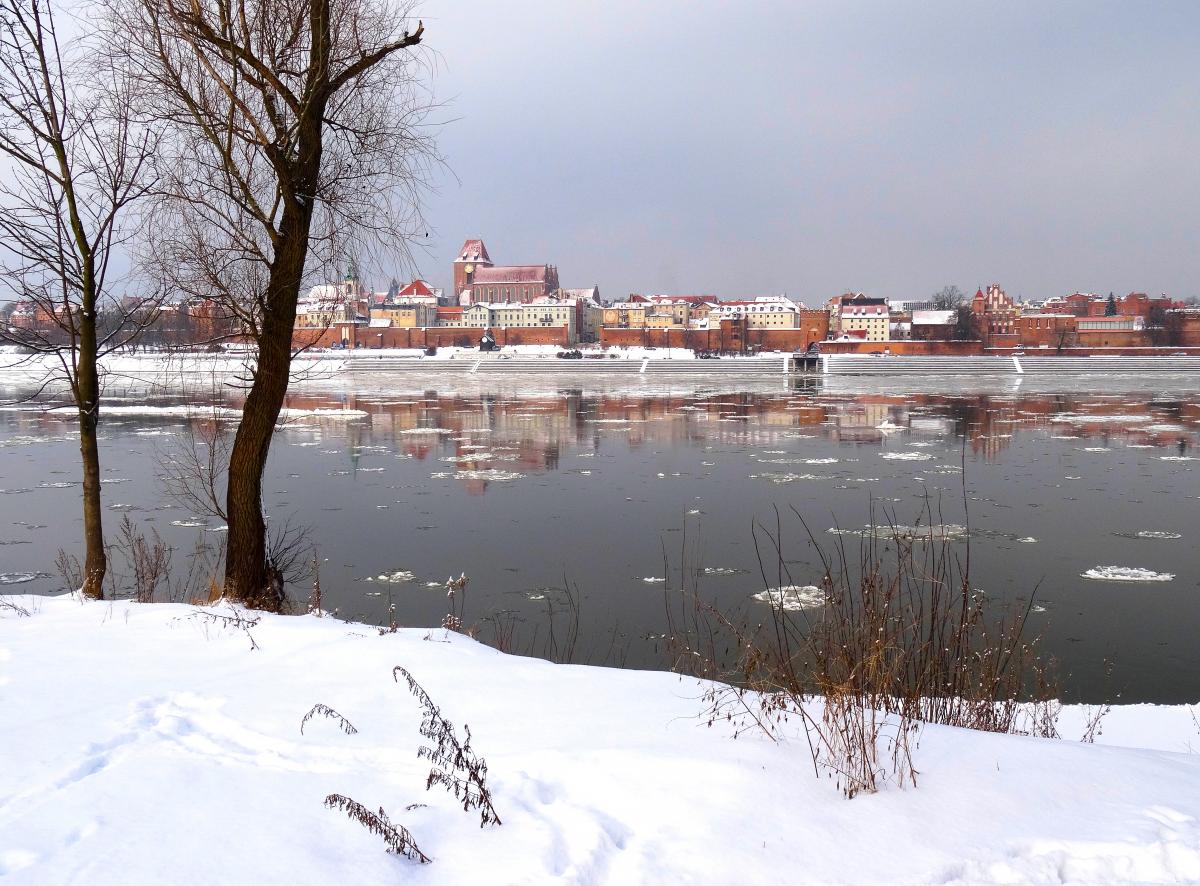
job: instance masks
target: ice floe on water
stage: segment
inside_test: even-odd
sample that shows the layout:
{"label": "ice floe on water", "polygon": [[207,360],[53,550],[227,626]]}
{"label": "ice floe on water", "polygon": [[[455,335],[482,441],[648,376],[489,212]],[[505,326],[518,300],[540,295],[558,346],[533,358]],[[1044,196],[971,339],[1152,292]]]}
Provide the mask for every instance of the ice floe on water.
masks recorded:
{"label": "ice floe on water", "polygon": [[455,432],[451,429],[436,427],[419,427],[417,428],[410,428],[399,431],[400,434],[409,435],[431,434],[432,435],[450,435]]}
{"label": "ice floe on water", "polygon": [[194,528],[203,528],[207,527],[207,523],[202,520],[171,520],[171,525],[179,527]]}
{"label": "ice floe on water", "polygon": [[1111,566],[1097,566],[1080,574],[1082,578],[1101,581],[1120,582],[1171,582],[1176,576],[1172,573],[1162,573],[1139,567]]}
{"label": "ice floe on water", "polygon": [[1146,420],[1146,415],[1122,414],[1091,414],[1061,413],[1051,416],[1051,420],[1079,424],[1126,423],[1137,423]]}
{"label": "ice floe on water", "polygon": [[1037,543],[1039,540],[1031,536],[1026,536],[1015,539],[1019,543],[1030,544]]}
{"label": "ice floe on water", "polygon": [[776,588],[770,588],[752,595],[753,599],[770,605],[777,609],[788,611],[797,611],[806,609],[819,608],[825,605],[825,593],[821,588],[811,585],[789,585]]}
{"label": "ice floe on water", "polygon": [[40,482],[38,488],[44,489],[61,488],[70,488],[78,484],[72,482],[57,481],[55,482]]}
{"label": "ice floe on water", "polygon": [[413,581],[415,577],[412,572],[403,570],[398,570],[393,572],[380,574],[376,576],[366,578],[365,581],[372,582],[395,583],[404,583]]}
{"label": "ice floe on water", "polygon": [[36,572],[0,572],[0,585],[12,585],[25,583],[37,580],[48,576],[44,573]]}
{"label": "ice floe on water", "polygon": [[900,451],[894,452],[887,452],[879,454],[881,458],[889,460],[918,461],[925,461],[934,459],[933,454],[922,452]]}
{"label": "ice floe on water", "polygon": [[1163,461],[1178,462],[1193,461],[1200,460],[1200,458],[1193,456],[1159,456],[1158,459]]}
{"label": "ice floe on water", "polygon": [[309,418],[320,418],[325,419],[329,418],[353,420],[367,418],[370,414],[362,410],[343,408],[317,408],[313,409],[281,408],[279,416],[279,420]]}
{"label": "ice floe on water", "polygon": [[[867,525],[860,529],[833,527],[827,529],[827,534],[867,537],[873,536],[878,539],[897,539],[913,541],[932,540],[936,541],[965,539],[969,534],[966,526],[952,523],[920,526],[911,526],[900,524]],[[976,529],[974,535],[982,535],[986,533]],[[995,534],[1004,537],[1000,532]]]}
{"label": "ice floe on water", "polygon": [[495,469],[483,469],[481,470],[460,470],[452,472],[435,472],[430,475],[432,479],[480,480],[501,482],[515,480],[523,478],[525,474],[518,472]]}
{"label": "ice floe on water", "polygon": [[646,583],[665,583],[666,578],[662,577],[643,577],[641,580]]}
{"label": "ice floe on water", "polygon": [[766,472],[761,474],[750,475],[749,479],[764,479],[777,484],[787,483],[806,480],[829,480],[834,478],[830,475],[820,475],[808,473],[801,474],[789,473]]}
{"label": "ice floe on water", "polygon": [[1141,530],[1134,532],[1117,532],[1113,534],[1119,537],[1138,539],[1150,539],[1173,540],[1181,539],[1183,536],[1179,533],[1169,531],[1151,530]]}
{"label": "ice floe on water", "polygon": [[724,567],[705,567],[702,571],[704,575],[731,575],[745,573],[746,570]]}

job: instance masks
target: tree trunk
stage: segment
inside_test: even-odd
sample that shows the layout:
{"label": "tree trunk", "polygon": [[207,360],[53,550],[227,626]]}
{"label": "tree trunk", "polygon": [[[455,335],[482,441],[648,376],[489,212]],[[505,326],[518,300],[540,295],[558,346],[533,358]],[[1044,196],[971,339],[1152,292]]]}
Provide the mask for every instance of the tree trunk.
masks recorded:
{"label": "tree trunk", "polygon": [[100,470],[97,430],[99,418],[99,386],[96,362],[96,342],[94,325],[86,315],[82,319],[77,375],[77,400],[83,487],[83,509],[85,556],[82,591],[85,596],[96,599],[103,599],[103,584],[107,567],[102,521]]}
{"label": "tree trunk", "polygon": [[271,327],[278,325],[278,320],[264,321],[254,381],[249,392],[230,456],[227,493],[228,545],[226,557],[225,590],[229,596],[252,608],[276,612],[282,611],[284,600],[270,580],[265,528],[262,506],[262,480],[276,423],[287,392],[291,353],[291,324],[286,325],[284,338],[272,333]]}
{"label": "tree trunk", "polygon": [[[273,434],[288,389],[296,306],[305,265],[311,221],[311,204],[293,203],[284,209],[280,241],[267,285],[265,307],[257,337],[258,362],[230,454],[227,495],[228,530],[224,593],[248,607],[282,613],[285,603],[282,580],[268,557],[266,528],[262,508],[262,482]],[[315,154],[309,154],[307,187],[314,191],[320,153],[318,129]]]}

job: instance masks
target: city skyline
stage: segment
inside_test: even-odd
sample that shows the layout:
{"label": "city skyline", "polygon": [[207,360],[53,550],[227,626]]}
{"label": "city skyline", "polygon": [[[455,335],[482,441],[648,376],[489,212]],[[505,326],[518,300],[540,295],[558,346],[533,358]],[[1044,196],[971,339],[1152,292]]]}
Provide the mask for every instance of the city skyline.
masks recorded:
{"label": "city skyline", "polygon": [[1200,11],[1185,3],[1133,9],[1114,4],[1005,5],[756,4],[740,7],[618,4],[562,10],[530,6],[501,9],[474,1],[451,8],[421,7],[437,71],[434,87],[447,170],[437,173],[427,204],[430,235],[414,270],[436,286],[447,286],[449,261],[465,237],[482,237],[511,263],[556,263],[566,287],[598,285],[606,300],[637,292],[712,292],[724,297],[781,292],[810,303],[850,289],[893,298],[918,298],[953,282],[967,292],[1001,279],[1016,298],[1034,300],[1076,291],[1167,293],[1181,299],[1200,294],[1190,271],[1200,229],[1200,171],[1190,159],[1200,146],[1188,37],[1200,22]]}

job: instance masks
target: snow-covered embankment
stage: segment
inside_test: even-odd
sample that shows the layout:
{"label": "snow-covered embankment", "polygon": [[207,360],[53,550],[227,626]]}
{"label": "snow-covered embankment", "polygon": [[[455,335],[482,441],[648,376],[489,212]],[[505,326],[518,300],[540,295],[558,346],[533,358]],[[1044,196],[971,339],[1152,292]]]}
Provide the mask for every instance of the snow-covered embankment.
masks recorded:
{"label": "snow-covered embankment", "polygon": [[[230,610],[12,596],[31,616],[0,610],[0,877],[21,884],[278,883],[713,883],[1178,882],[1200,877],[1200,759],[1183,752],[1200,737],[1184,708],[1117,708],[1106,722],[1100,742],[1143,746],[1139,749],[993,735],[927,726],[914,757],[920,786],[845,800],[828,779],[815,780],[804,740],[776,744],[750,733],[734,741],[724,728],[703,726],[700,685],[670,674],[555,665],[501,654],[457,634],[414,628],[382,636],[373,628],[313,617],[263,617],[248,633],[209,615]],[[428,763],[418,759],[420,707],[391,673],[396,664],[409,669],[453,723],[470,725],[475,749],[490,764],[488,779],[503,826],[485,828],[442,790],[424,791]],[[435,861],[426,867],[385,853],[382,841],[321,802],[334,791],[388,811]],[[347,736],[330,720],[299,721],[318,701],[337,710],[359,730]],[[1078,735],[1079,713],[1068,711],[1060,725],[1065,735]]]}

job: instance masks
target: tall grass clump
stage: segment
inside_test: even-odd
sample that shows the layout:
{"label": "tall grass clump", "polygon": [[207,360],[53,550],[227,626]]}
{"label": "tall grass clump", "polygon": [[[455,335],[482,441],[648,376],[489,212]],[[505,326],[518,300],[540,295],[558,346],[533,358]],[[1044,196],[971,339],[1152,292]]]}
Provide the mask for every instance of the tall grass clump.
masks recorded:
{"label": "tall grass clump", "polygon": [[1019,608],[994,604],[970,582],[970,527],[943,523],[927,502],[914,526],[901,525],[888,513],[876,514],[864,530],[835,530],[832,544],[821,544],[795,509],[801,537],[817,552],[818,584],[799,584],[785,552],[783,523],[777,513],[774,530],[756,525],[754,537],[764,591],[755,597],[768,605],[764,621],[721,613],[691,592],[668,594],[669,648],[675,668],[716,680],[706,696],[709,723],[722,719],[778,738],[799,724],[812,755],[815,769],[835,778],[847,796],[877,790],[885,780],[915,785],[918,773],[912,761],[922,723],[933,723],[987,731],[1056,737],[1057,706],[1050,666],[1037,654],[1037,640],[1025,637],[1032,598]]}

